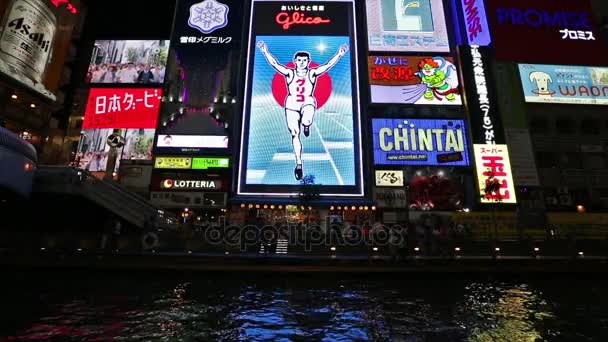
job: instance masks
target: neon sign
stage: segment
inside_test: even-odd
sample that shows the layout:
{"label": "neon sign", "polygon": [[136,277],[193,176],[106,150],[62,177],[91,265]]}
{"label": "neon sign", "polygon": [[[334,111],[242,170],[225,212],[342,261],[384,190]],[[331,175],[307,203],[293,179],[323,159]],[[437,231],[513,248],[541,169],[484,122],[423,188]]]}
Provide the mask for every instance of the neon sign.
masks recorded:
{"label": "neon sign", "polygon": [[314,25],[330,23],[332,21],[329,19],[324,19],[320,17],[306,17],[304,13],[294,12],[292,13],[291,18],[288,13],[284,12],[280,12],[275,19],[277,23],[281,25],[284,30],[288,30],[292,25],[297,24],[305,24]]}
{"label": "neon sign", "polygon": [[68,0],[51,0],[51,2],[55,7],[59,8],[61,4],[65,4],[65,8],[70,12],[73,14],[77,14],[78,13],[78,9]]}
{"label": "neon sign", "polygon": [[524,10],[516,8],[497,8],[498,24],[525,25],[536,27],[545,26],[549,28],[554,27],[567,27],[573,29],[583,29],[592,30],[591,21],[591,17],[589,13],[580,11],[554,11],[531,9]]}
{"label": "neon sign", "polygon": [[483,0],[462,0],[463,11],[469,45],[487,46],[491,43],[491,39],[484,4]]}

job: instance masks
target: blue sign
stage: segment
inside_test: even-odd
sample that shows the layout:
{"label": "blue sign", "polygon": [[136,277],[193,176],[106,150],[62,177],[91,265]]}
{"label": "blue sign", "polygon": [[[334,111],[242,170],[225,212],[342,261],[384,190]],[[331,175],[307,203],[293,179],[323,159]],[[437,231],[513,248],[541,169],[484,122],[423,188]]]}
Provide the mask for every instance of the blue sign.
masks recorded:
{"label": "blue sign", "polygon": [[467,136],[464,120],[447,120],[439,119],[435,120],[411,119],[372,119],[374,154],[374,161],[376,165],[434,165],[457,166],[465,166],[470,165],[468,151]]}
{"label": "blue sign", "polygon": [[484,0],[461,0],[464,20],[466,28],[467,38],[470,45],[488,46],[491,42],[490,32],[484,4]]}
{"label": "blue sign", "polygon": [[608,105],[608,68],[604,67],[567,66],[553,65],[519,64],[520,75],[526,102],[539,103],[560,103]]}

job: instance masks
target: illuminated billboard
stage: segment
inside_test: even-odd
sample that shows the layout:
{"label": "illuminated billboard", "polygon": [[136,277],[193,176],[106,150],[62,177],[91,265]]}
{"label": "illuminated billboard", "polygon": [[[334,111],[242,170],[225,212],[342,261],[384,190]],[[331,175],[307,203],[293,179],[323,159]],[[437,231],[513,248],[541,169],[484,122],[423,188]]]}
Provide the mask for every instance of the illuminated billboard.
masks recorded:
{"label": "illuminated billboard", "polygon": [[[481,199],[481,203],[517,203],[516,196],[507,145],[480,145],[474,144],[474,151],[479,188],[483,195]],[[497,183],[497,191],[492,191],[485,193],[484,189],[489,189],[488,184]]]}
{"label": "illuminated billboard", "polygon": [[287,3],[278,1],[253,0],[252,4],[251,31],[250,31],[239,170],[238,195],[292,195],[298,193],[300,181],[306,176],[315,176],[315,184],[323,185],[322,195],[349,196],[363,196],[363,186],[361,164],[360,119],[356,46],[356,25],[354,14],[354,1],[324,1]]}
{"label": "illuminated billboard", "polygon": [[78,0],[72,1],[60,6],[53,1],[45,0],[12,0],[0,2],[0,73],[6,75],[20,84],[52,101],[56,100],[56,93],[59,87],[74,27],[81,19],[76,8],[81,6]]}
{"label": "illuminated billboard", "polygon": [[448,120],[438,119],[434,120],[414,119],[372,119],[372,128],[374,152],[374,164],[379,165],[431,165],[454,166],[465,166],[470,164],[468,152],[467,135],[464,120]]}
{"label": "illuminated billboard", "polygon": [[158,169],[182,169],[205,170],[213,168],[230,168],[230,163],[229,158],[223,157],[197,157],[193,158],[187,157],[156,157],[154,167]]}
{"label": "illuminated billboard", "polygon": [[162,89],[144,88],[91,88],[85,112],[85,116],[82,128],[135,128],[156,129],[162,93]]}
{"label": "illuminated billboard", "polygon": [[442,0],[366,0],[367,22],[369,51],[400,51],[411,52],[415,51],[426,52],[449,52],[450,50]]}
{"label": "illuminated billboard", "polygon": [[490,31],[486,14],[484,0],[461,0],[462,10],[466,33],[469,45],[488,46],[491,42],[491,38]]}
{"label": "illuminated billboard", "polygon": [[527,63],[546,63],[570,65],[608,65],[606,57],[608,53],[602,42],[603,38],[599,26],[595,21],[595,17],[589,0],[486,0],[488,20],[492,31],[496,60],[513,61]]}
{"label": "illuminated billboard", "polygon": [[94,84],[161,84],[164,82],[169,45],[169,40],[99,40],[95,42],[87,75],[86,82]]}
{"label": "illuminated billboard", "polygon": [[108,138],[113,135],[119,136],[124,145],[117,148],[115,170],[119,169],[120,160],[152,160],[152,148],[155,130],[153,129],[125,129],[99,128],[97,129],[84,129],[81,133],[81,138],[78,149],[76,159],[78,167],[93,172],[105,172],[108,160],[111,156],[110,151],[110,147],[107,142]]}
{"label": "illuminated billboard", "polygon": [[444,105],[461,105],[462,101],[459,89],[459,76],[452,57],[398,56],[368,56],[368,68],[371,98],[372,103],[419,104]]}
{"label": "illuminated billboard", "polygon": [[526,64],[519,64],[519,71],[526,102],[537,103],[593,104],[596,105],[608,105],[608,68],[596,67],[570,66]]}

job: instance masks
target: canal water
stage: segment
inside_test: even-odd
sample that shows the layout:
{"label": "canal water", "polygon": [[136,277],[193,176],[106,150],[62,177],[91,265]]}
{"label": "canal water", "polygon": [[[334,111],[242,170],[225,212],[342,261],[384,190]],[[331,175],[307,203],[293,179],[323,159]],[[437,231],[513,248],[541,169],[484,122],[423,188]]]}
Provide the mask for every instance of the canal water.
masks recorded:
{"label": "canal water", "polygon": [[1,280],[0,307],[0,341],[325,341],[608,341],[608,297],[606,280],[572,275],[505,276],[444,274],[440,275],[355,275],[231,273],[132,273],[66,271],[56,272],[21,272],[4,270]]}

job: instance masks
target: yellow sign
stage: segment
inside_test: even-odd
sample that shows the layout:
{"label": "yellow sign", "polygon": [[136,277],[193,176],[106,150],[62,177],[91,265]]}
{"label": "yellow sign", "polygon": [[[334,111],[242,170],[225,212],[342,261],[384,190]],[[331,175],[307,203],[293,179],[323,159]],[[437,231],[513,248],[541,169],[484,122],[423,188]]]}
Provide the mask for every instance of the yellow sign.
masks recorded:
{"label": "yellow sign", "polygon": [[[484,197],[481,199],[481,203],[517,203],[516,196],[507,145],[474,145],[474,151],[479,188]],[[491,183],[497,184],[497,189],[489,192],[483,191],[488,188]]]}
{"label": "yellow sign", "polygon": [[158,157],[155,159],[155,163],[154,167],[158,169],[191,169],[192,162],[192,158],[182,157]]}

